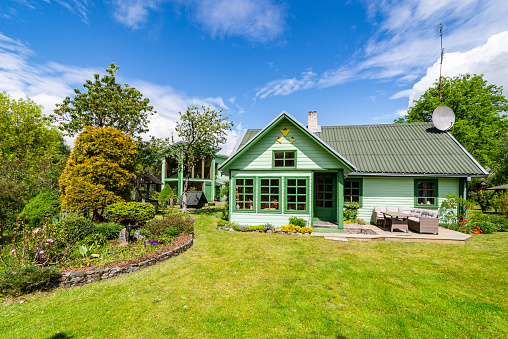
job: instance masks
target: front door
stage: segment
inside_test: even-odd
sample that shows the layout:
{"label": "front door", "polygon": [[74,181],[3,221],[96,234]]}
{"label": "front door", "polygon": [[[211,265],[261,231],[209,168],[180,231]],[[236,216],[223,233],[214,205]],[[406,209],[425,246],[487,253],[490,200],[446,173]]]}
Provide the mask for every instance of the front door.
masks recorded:
{"label": "front door", "polygon": [[314,199],[315,203],[314,216],[314,220],[336,222],[337,220],[337,173],[316,173],[314,179]]}

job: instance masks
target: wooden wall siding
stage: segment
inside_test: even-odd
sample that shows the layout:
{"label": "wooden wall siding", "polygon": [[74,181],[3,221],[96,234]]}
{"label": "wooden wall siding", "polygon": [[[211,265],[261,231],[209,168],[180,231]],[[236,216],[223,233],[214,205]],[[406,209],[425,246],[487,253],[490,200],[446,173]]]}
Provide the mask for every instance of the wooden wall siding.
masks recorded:
{"label": "wooden wall siding", "polygon": [[[329,169],[335,169],[343,168],[342,163],[331,155],[311,138],[296,127],[288,119],[283,119],[280,123],[275,126],[261,139],[248,150],[232,164],[232,168],[249,170],[272,169],[272,152],[278,150],[295,150],[297,153],[297,162],[295,170],[302,169],[312,169],[316,170]],[[292,128],[287,137],[283,136],[279,129]],[[282,144],[277,142],[277,137],[283,137]],[[291,144],[288,139],[293,136],[296,140]]]}
{"label": "wooden wall siding", "polygon": [[[245,225],[249,226],[269,223],[275,226],[288,225],[290,216],[297,216],[306,220],[310,226],[311,224],[312,207],[313,181],[312,171],[300,171],[296,173],[293,171],[234,171],[232,169],[230,180],[230,222],[235,222],[241,225]],[[244,178],[246,177],[255,178],[257,183],[257,178],[262,177],[282,177],[281,190],[281,202],[282,213],[255,212],[242,212],[234,211],[233,206],[235,199],[235,178]],[[292,214],[284,211],[284,207],[286,200],[286,186],[285,177],[295,177],[295,176],[308,178],[309,182],[308,205],[308,214]],[[255,206],[259,205],[259,188],[256,183],[255,188]]]}
{"label": "wooden wall siding", "polygon": [[[359,217],[367,222],[371,222],[371,218],[374,207],[381,206],[391,206],[400,207],[405,206],[414,207],[414,181],[415,177],[368,177],[363,177],[363,205],[359,210]],[[438,189],[439,205],[444,200],[441,196],[447,193],[459,194],[459,178],[438,178]]]}

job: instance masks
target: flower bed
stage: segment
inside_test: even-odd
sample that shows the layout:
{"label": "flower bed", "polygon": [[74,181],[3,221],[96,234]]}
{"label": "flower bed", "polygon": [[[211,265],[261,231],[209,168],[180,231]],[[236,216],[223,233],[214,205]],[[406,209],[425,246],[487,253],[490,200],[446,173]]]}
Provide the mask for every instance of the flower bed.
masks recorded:
{"label": "flower bed", "polygon": [[184,252],[193,245],[193,239],[192,235],[184,235],[179,237],[171,244],[157,249],[140,257],[112,264],[105,265],[101,267],[62,268],[63,272],[57,286],[68,287],[79,286],[97,281],[109,279],[117,276],[134,272],[147,267],[155,265],[157,262],[164,261],[179,254]]}

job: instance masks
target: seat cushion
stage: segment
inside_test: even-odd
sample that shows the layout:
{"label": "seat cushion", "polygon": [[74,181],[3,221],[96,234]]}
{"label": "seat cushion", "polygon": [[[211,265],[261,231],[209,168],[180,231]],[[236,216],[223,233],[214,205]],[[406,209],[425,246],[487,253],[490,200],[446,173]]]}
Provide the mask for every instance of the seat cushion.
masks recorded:
{"label": "seat cushion", "polygon": [[399,210],[399,208],[397,207],[386,207],[386,212],[398,212]]}
{"label": "seat cushion", "polygon": [[375,207],[374,210],[376,212],[386,212],[386,207]]}
{"label": "seat cushion", "polygon": [[408,220],[415,222],[419,222],[419,218],[415,217],[409,217]]}

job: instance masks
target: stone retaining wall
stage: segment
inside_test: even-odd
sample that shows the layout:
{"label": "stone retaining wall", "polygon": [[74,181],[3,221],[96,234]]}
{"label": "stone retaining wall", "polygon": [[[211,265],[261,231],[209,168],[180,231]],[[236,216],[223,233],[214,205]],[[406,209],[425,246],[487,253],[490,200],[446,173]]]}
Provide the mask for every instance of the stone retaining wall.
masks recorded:
{"label": "stone retaining wall", "polygon": [[189,249],[193,244],[193,237],[188,242],[169,252],[165,252],[154,258],[136,264],[132,264],[121,267],[116,267],[85,271],[67,272],[61,274],[57,287],[68,287],[79,286],[107,279],[137,271],[144,268],[155,265],[157,263],[179,255]]}

